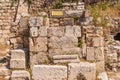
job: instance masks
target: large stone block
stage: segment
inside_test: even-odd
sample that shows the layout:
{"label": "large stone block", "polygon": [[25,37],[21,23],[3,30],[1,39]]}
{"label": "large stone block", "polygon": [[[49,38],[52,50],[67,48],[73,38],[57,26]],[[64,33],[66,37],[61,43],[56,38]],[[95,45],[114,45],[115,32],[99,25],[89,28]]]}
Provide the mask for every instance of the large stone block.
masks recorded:
{"label": "large stone block", "polygon": [[93,46],[96,47],[103,47],[104,45],[104,41],[103,43],[104,39],[103,37],[96,37],[94,38],[93,39]]}
{"label": "large stone block", "polygon": [[72,63],[76,62],[80,62],[78,55],[57,55],[53,56],[53,62],[56,63],[71,63],[74,62]]}
{"label": "large stone block", "polygon": [[30,52],[30,63],[31,69],[34,65],[43,64],[48,64],[49,62],[47,55],[47,52]]}
{"label": "large stone block", "polygon": [[87,47],[87,60],[91,61],[94,60],[95,60],[94,47]]}
{"label": "large stone block", "polygon": [[25,69],[26,67],[26,63],[25,59],[11,59],[10,62],[10,68],[15,69],[15,68],[18,69]]}
{"label": "large stone block", "polygon": [[66,66],[54,65],[35,65],[32,70],[32,74],[33,74],[32,78],[35,80],[67,80],[67,67]]}
{"label": "large stone block", "polygon": [[58,49],[56,48],[61,48],[62,44],[61,39],[60,41],[59,37],[53,37],[55,36],[49,38],[49,43],[48,44],[49,48]]}
{"label": "large stone block", "polygon": [[39,37],[35,40],[31,38],[29,38],[29,43],[30,41],[29,47],[30,51],[38,51],[36,52],[42,51],[46,52],[47,50],[47,37]]}
{"label": "large stone block", "polygon": [[105,70],[105,61],[98,61],[97,60],[96,65],[97,72],[104,72]]}
{"label": "large stone block", "polygon": [[39,32],[39,36],[46,37],[47,37],[47,27],[40,27]]}
{"label": "large stone block", "polygon": [[81,37],[81,26],[74,26],[74,36],[77,37]]}
{"label": "large stone block", "polygon": [[69,63],[68,66],[68,80],[95,80],[96,78],[96,67],[95,63],[82,62],[80,63]]}
{"label": "large stone block", "polygon": [[66,26],[65,35],[68,36],[74,36],[74,31],[73,26]]}
{"label": "large stone block", "polygon": [[94,47],[95,53],[95,59],[98,60],[104,60],[104,47],[96,47],[95,49]]}
{"label": "large stone block", "polygon": [[38,33],[39,35],[38,31],[38,27],[31,27],[30,30],[30,36],[33,37],[38,37]]}
{"label": "large stone block", "polygon": [[49,37],[53,36],[60,37],[64,35],[64,31],[65,31],[64,27],[50,27],[48,30],[48,36],[51,36]]}
{"label": "large stone block", "polygon": [[30,76],[29,72],[22,70],[14,70],[16,71],[12,71],[11,80],[30,80]]}
{"label": "large stone block", "polygon": [[11,55],[11,59],[25,59],[26,55],[26,51],[21,49],[14,49],[16,50],[12,50],[10,51]]}

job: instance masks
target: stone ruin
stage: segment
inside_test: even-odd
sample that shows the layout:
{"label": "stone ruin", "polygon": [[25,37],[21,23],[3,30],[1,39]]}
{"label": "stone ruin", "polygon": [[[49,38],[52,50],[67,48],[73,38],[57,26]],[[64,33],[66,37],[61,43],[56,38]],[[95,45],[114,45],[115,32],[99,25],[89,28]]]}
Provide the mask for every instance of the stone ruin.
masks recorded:
{"label": "stone ruin", "polygon": [[[41,7],[44,2],[44,0],[40,2],[38,1],[40,0],[34,0],[34,2],[31,6],[30,9],[34,11],[39,12],[39,16],[27,14],[26,10],[25,5],[21,4],[22,5],[18,11],[17,21],[13,23],[14,14],[12,15],[9,14],[15,11],[14,6],[12,10],[11,8],[10,10],[10,1],[8,0],[0,0],[0,4],[3,8],[0,12],[0,34],[1,38],[0,39],[0,43],[9,46],[9,49],[5,49],[5,52],[4,52],[0,50],[1,53],[6,53],[6,55],[0,59],[0,60],[4,60],[5,58],[5,63],[1,63],[2,67],[0,67],[0,76],[5,76],[5,80],[60,80],[96,80],[96,76],[98,73],[105,72],[105,70],[106,64],[109,68],[109,70],[111,70],[115,71],[119,70],[119,48],[120,44],[118,41],[114,41],[113,38],[110,37],[113,43],[110,44],[110,40],[107,42],[104,37],[104,31],[103,27],[98,27],[92,24],[91,25],[91,20],[89,16],[82,16],[85,14],[84,3],[82,2],[77,3],[79,4],[73,3],[63,3],[63,9],[51,9],[51,13],[43,12],[42,12],[40,7]],[[25,13],[22,13],[21,10],[24,11],[25,8]],[[4,11],[8,10],[8,13]],[[5,14],[2,13],[4,12]],[[78,18],[77,20],[75,19]]]}

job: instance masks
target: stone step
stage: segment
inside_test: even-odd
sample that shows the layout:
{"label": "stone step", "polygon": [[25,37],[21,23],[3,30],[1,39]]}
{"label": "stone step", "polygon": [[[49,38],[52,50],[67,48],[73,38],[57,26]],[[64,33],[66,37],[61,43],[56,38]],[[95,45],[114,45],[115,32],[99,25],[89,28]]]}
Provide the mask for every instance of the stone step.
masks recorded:
{"label": "stone step", "polygon": [[54,56],[53,57],[53,62],[56,63],[71,63],[80,62],[78,55],[56,55]]}

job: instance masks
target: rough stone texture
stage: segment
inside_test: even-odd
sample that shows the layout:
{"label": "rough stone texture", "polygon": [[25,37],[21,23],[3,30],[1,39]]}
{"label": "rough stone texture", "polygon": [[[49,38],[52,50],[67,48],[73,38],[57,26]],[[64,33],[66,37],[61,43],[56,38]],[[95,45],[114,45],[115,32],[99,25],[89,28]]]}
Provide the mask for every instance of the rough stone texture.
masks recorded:
{"label": "rough stone texture", "polygon": [[16,69],[21,68],[26,68],[26,55],[27,55],[25,50],[19,49],[15,49],[17,50],[12,50],[10,51],[11,55],[10,64],[10,68],[18,68]]}
{"label": "rough stone texture", "polygon": [[47,38],[45,37],[38,37],[37,39],[29,38],[29,43],[30,41],[29,45],[30,43],[29,49],[30,47],[30,51],[39,51],[37,52],[41,51],[45,51],[46,53],[47,49]]}
{"label": "rough stone texture", "polygon": [[37,37],[38,35],[38,28],[36,27],[31,27],[30,29],[30,33],[31,37]]}
{"label": "rough stone texture", "polygon": [[54,56],[53,57],[53,62],[56,63],[69,63],[80,62],[78,55],[56,55]]}
{"label": "rough stone texture", "polygon": [[87,60],[91,60],[89,61],[95,60],[94,47],[87,47]]}
{"label": "rough stone texture", "polygon": [[102,47],[103,45],[103,37],[95,37],[97,38],[93,38],[93,46],[98,47]]}
{"label": "rough stone texture", "polygon": [[[96,66],[95,63],[81,62],[81,63],[70,63],[68,64],[68,80],[81,80],[82,78],[85,78],[83,80],[85,79],[85,80],[95,80],[96,79]],[[81,75],[82,75],[82,76]],[[81,76],[81,77],[80,76]]]}
{"label": "rough stone texture", "polygon": [[24,50],[20,49],[15,49],[17,50],[12,50],[10,51],[11,55],[11,59],[25,59],[26,55],[26,52]]}
{"label": "rough stone texture", "polygon": [[99,59],[96,63],[96,68],[97,72],[99,72],[100,73],[105,71],[105,61],[104,60],[102,61],[100,60],[99,62]]}
{"label": "rough stone texture", "polygon": [[106,72],[101,72],[103,73],[99,73],[97,77],[98,80],[108,80],[108,77]]}
{"label": "rough stone texture", "polygon": [[0,76],[9,76],[11,73],[9,69],[5,67],[1,67],[0,70]]}
{"label": "rough stone texture", "polygon": [[102,47],[98,47],[94,49],[95,51],[95,59],[98,60],[104,60],[104,48]]}
{"label": "rough stone texture", "polygon": [[30,52],[30,65],[31,69],[34,65],[43,64],[48,64],[49,62],[47,55],[47,53],[45,52]]}
{"label": "rough stone texture", "polygon": [[16,71],[12,71],[11,80],[30,80],[30,76],[29,72],[22,70],[14,70]]}
{"label": "rough stone texture", "polygon": [[15,69],[25,69],[26,67],[26,63],[25,59],[11,59],[10,62],[10,68]]}
{"label": "rough stone texture", "polygon": [[32,78],[35,80],[67,80],[67,67],[65,66],[60,66],[54,65],[56,66],[52,65],[35,65],[32,70],[32,74],[33,74]]}

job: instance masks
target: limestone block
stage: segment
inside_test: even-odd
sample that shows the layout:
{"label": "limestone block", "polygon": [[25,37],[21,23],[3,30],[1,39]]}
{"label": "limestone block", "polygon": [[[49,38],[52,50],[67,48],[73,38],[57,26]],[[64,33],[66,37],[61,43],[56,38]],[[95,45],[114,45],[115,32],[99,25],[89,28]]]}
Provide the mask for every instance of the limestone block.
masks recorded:
{"label": "limestone block", "polygon": [[74,62],[72,63],[76,62],[80,62],[78,55],[57,55],[53,56],[53,62],[56,63],[71,63]]}
{"label": "limestone block", "polygon": [[95,49],[94,47],[95,53],[95,59],[98,60],[104,60],[104,47],[96,47]]}
{"label": "limestone block", "polygon": [[16,71],[12,71],[11,80],[30,80],[30,76],[29,72],[22,70],[14,70]]}
{"label": "limestone block", "polygon": [[51,36],[49,37],[53,36],[60,37],[64,35],[64,31],[65,31],[64,27],[50,27],[48,30],[48,36]]}
{"label": "limestone block", "polygon": [[91,60],[89,61],[94,60],[95,60],[94,47],[87,47],[87,60]]}
{"label": "limestone block", "polygon": [[106,72],[101,72],[103,73],[99,73],[97,77],[98,80],[108,80],[108,77]]}
{"label": "limestone block", "polygon": [[74,30],[72,26],[66,26],[65,35],[68,36],[74,36]]}
{"label": "limestone block", "polygon": [[74,26],[74,35],[77,37],[81,37],[81,26]]}
{"label": "limestone block", "polygon": [[30,30],[30,36],[33,37],[37,37],[38,35],[38,28],[36,27],[31,27]]}
{"label": "limestone block", "polygon": [[45,51],[46,53],[47,49],[47,37],[39,37],[35,40],[31,38],[29,38],[29,43],[30,41],[29,47],[30,51]]}
{"label": "limestone block", "polygon": [[105,61],[98,61],[97,60],[96,65],[97,72],[104,72],[105,70]]}
{"label": "limestone block", "polygon": [[21,49],[14,49],[16,50],[12,50],[10,51],[11,55],[11,59],[25,59],[26,53],[26,51]]}
{"label": "limestone block", "polygon": [[35,65],[32,70],[32,76],[33,74],[32,78],[35,80],[67,80],[67,67],[66,66],[54,65]]}
{"label": "limestone block", "polygon": [[58,55],[62,53],[62,49],[61,48],[55,49],[51,49],[53,48],[49,49],[49,55],[51,58],[55,55]]}
{"label": "limestone block", "polygon": [[37,17],[36,20],[37,18],[36,22],[36,26],[42,27],[43,25],[43,17]]}
{"label": "limestone block", "polygon": [[34,65],[43,64],[48,64],[49,62],[47,55],[49,53],[45,52],[30,52],[30,63],[31,69]]}
{"label": "limestone block", "polygon": [[95,37],[97,38],[93,38],[93,46],[96,47],[100,47],[104,46],[104,42],[103,44],[104,38],[102,37]]}
{"label": "limestone block", "polygon": [[15,68],[18,69],[25,69],[26,67],[26,63],[25,59],[11,59],[10,62],[10,68],[15,69]]}
{"label": "limestone block", "polygon": [[72,18],[64,18],[64,24],[63,22],[64,26],[73,26],[74,24],[74,19]]}
{"label": "limestone block", "polygon": [[81,62],[79,63],[69,63],[68,66],[68,80],[95,80],[96,78],[96,67],[95,63]]}
{"label": "limestone block", "polygon": [[39,32],[39,36],[46,37],[47,37],[47,27],[40,27]]}
{"label": "limestone block", "polygon": [[49,47],[54,49],[55,48],[61,48],[62,44],[61,39],[60,41],[59,37],[53,37],[55,36],[51,37],[50,36],[48,45]]}
{"label": "limestone block", "polygon": [[30,17],[29,22],[29,26],[34,27],[32,26],[36,26],[36,17]]}
{"label": "limestone block", "polygon": [[5,67],[1,67],[0,70],[0,76],[9,76],[11,73],[9,69]]}

